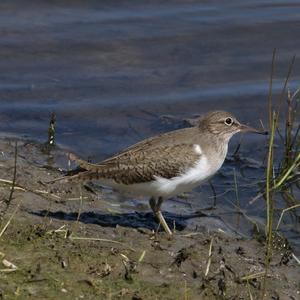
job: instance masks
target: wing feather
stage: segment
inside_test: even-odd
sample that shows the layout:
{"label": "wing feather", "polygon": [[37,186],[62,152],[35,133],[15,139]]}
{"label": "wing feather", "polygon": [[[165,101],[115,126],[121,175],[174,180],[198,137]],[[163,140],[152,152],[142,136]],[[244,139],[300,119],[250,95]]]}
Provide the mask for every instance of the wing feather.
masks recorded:
{"label": "wing feather", "polygon": [[201,155],[196,151],[194,144],[190,143],[189,144],[167,145],[155,145],[155,147],[144,147],[130,148],[124,152],[98,164],[92,164],[77,158],[73,155],[69,158],[74,160],[83,168],[88,171],[84,171],[83,176],[76,176],[81,179],[85,177],[87,179],[112,179],[118,183],[125,184],[139,183],[154,180],[157,176],[165,178],[172,178],[178,176],[194,165],[196,161],[198,161]]}

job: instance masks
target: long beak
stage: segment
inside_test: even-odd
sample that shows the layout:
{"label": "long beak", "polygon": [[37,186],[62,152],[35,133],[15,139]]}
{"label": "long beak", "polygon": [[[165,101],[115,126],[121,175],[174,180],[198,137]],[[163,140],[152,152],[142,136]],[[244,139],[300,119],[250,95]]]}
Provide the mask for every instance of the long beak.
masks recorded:
{"label": "long beak", "polygon": [[239,128],[241,133],[242,132],[250,132],[259,134],[268,135],[268,131],[261,131],[249,126],[242,124],[240,124]]}

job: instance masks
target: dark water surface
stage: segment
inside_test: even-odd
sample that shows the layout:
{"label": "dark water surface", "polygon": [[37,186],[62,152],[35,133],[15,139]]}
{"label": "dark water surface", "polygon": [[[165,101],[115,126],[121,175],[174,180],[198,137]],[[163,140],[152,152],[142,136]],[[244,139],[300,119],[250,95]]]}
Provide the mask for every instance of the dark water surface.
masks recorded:
{"label": "dark water surface", "polygon": [[[212,109],[224,109],[234,112],[244,121],[257,125],[259,118],[265,119],[266,98],[271,57],[273,48],[278,48],[277,79],[275,89],[280,89],[290,58],[299,51],[300,1],[275,1],[264,1],[150,1],[83,1],[52,1],[1,1],[0,8],[0,100],[0,130],[36,138],[44,139],[50,113],[55,110],[58,121],[58,142],[67,145],[84,156],[90,155],[98,159],[110,154],[144,137],[166,130],[158,116],[170,114],[183,118]],[[299,79],[299,68],[295,68],[293,80]]]}
{"label": "dark water surface", "polygon": [[[90,156],[97,161],[145,137],[182,126],[182,119],[214,109],[223,109],[233,112],[243,121],[259,127],[259,119],[266,120],[266,103],[272,51],[275,46],[278,50],[274,93],[279,94],[292,55],[299,54],[300,1],[167,1],[0,1],[0,131],[41,140],[46,139],[49,116],[54,111],[57,115],[57,142],[69,148],[83,157]],[[262,157],[264,137],[248,137],[251,152],[244,146],[243,153],[257,159]],[[296,63],[290,85],[294,89],[299,86],[300,70]],[[228,162],[223,171],[231,174],[228,186],[232,188],[232,171],[236,164]],[[214,180],[223,184],[219,191],[226,189],[222,174]],[[251,168],[248,180],[257,179],[257,174]],[[239,198],[249,200],[249,189],[245,192],[248,198],[243,197],[243,187]],[[255,206],[254,213],[259,211],[260,207]]]}

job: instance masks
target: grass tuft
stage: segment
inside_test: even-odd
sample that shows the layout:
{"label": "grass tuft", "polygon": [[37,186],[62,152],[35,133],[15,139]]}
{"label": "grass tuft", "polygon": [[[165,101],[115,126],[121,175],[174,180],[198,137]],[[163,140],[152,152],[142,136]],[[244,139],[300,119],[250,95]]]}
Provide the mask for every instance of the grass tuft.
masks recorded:
{"label": "grass tuft", "polygon": [[[283,87],[279,97],[277,107],[273,108],[272,97],[272,87],[275,67],[276,49],[274,49],[272,59],[271,72],[269,88],[268,104],[269,118],[269,130],[270,134],[269,138],[267,158],[265,191],[261,194],[266,198],[267,214],[267,219],[265,228],[266,236],[266,245],[265,268],[261,299],[264,299],[266,294],[266,280],[268,276],[268,271],[272,257],[274,231],[273,226],[274,220],[275,204],[274,199],[277,194],[284,192],[286,196],[288,195],[289,203],[291,199],[293,204],[286,208],[282,209],[276,228],[278,230],[284,214],[289,211],[297,209],[300,205],[293,197],[292,187],[299,182],[300,153],[298,152],[300,142],[299,135],[299,124],[296,119],[298,102],[296,98],[299,92],[299,88],[292,94],[287,88],[288,82],[290,78],[295,60],[295,55],[291,60]],[[275,153],[275,143],[277,133],[283,145],[283,153]],[[282,134],[279,124],[285,124]],[[286,102],[283,101],[286,96]],[[285,115],[282,111],[286,111]],[[282,147],[277,148],[282,150]]]}

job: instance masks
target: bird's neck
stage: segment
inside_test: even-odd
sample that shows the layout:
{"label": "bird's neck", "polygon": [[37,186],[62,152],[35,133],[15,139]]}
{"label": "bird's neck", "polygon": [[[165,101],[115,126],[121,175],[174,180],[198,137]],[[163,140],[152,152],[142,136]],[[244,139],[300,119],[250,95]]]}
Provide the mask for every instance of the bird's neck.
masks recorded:
{"label": "bird's neck", "polygon": [[232,136],[224,135],[220,134],[211,132],[208,128],[202,128],[204,127],[196,129],[198,130],[198,134],[195,143],[200,144],[205,155],[211,159],[216,160],[224,161],[225,158],[227,154],[228,148],[228,144],[231,137]]}

